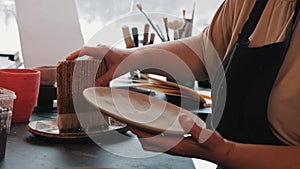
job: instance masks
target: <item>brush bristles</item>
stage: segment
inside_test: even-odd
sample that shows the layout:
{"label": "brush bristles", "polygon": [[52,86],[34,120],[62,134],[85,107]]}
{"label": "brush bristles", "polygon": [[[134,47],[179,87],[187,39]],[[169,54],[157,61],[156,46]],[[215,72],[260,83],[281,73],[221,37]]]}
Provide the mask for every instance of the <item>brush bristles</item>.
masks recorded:
{"label": "brush bristles", "polygon": [[137,5],[136,3],[136,7],[140,10],[142,11],[142,6],[139,2]]}
{"label": "brush bristles", "polygon": [[184,24],[184,21],[180,20],[174,20],[169,22],[168,21],[168,26],[170,29],[177,30],[182,28]]}
{"label": "brush bristles", "polygon": [[164,17],[163,20],[166,25],[167,25],[168,21],[168,18],[166,17]]}
{"label": "brush bristles", "polygon": [[186,14],[186,10],[184,8],[182,11],[183,18],[185,18]]}

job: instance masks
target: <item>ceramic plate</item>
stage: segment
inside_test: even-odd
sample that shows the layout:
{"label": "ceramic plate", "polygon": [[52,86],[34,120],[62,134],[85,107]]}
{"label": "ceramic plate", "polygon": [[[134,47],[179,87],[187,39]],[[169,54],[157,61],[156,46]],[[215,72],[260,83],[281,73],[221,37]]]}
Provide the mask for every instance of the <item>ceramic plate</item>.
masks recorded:
{"label": "ceramic plate", "polygon": [[93,131],[88,133],[88,135],[84,132],[65,132],[61,133],[58,128],[56,121],[56,119],[48,119],[50,120],[45,120],[33,121],[29,123],[27,127],[28,131],[37,136],[47,137],[50,138],[69,139],[78,139],[87,138],[90,136],[96,136],[113,132],[117,131],[122,132],[123,132],[127,131],[126,126],[126,124],[118,123],[114,122],[113,124],[109,124],[109,128],[98,131]]}
{"label": "ceramic plate", "polygon": [[178,121],[179,114],[183,113],[188,115],[192,118],[196,120],[196,123],[202,126],[204,125],[204,122],[193,113],[177,106],[160,99],[156,98],[152,96],[143,94],[128,90],[116,88],[100,87],[91,87],[93,88],[88,88],[83,91],[83,94],[86,100],[94,106],[100,109],[102,113],[103,113],[117,120],[138,128],[152,132],[159,133],[181,134],[185,134]]}

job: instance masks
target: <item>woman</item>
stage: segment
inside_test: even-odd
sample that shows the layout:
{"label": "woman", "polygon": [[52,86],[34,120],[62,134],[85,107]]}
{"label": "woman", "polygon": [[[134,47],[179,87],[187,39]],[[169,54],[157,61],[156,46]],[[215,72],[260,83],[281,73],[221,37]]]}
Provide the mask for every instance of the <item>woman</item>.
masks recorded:
{"label": "woman", "polygon": [[[107,85],[117,70],[116,76],[128,71],[124,69],[117,69],[120,64],[130,56],[132,62],[138,69],[141,63],[155,64],[153,60],[149,59],[152,50],[162,49],[170,52],[181,59],[190,69],[194,77],[198,80],[209,78],[212,84],[213,100],[213,113],[223,113],[220,123],[211,125],[211,129],[196,125],[193,120],[182,114],[179,119],[183,129],[190,133],[192,137],[184,138],[166,153],[188,157],[206,159],[226,168],[266,168],[270,169],[277,168],[300,168],[300,162],[299,158],[300,152],[300,106],[298,102],[300,98],[300,80],[297,74],[300,70],[300,54],[297,49],[300,39],[300,25],[298,20],[299,2],[295,0],[258,0],[225,0],[216,13],[212,22],[199,36],[171,42],[128,50],[123,50],[100,45],[95,48],[85,47],[67,57],[68,61],[84,55],[89,55],[100,59],[104,57],[110,70],[96,81],[98,85]],[[154,135],[133,128],[129,128],[140,138],[147,138],[141,140],[144,149],[152,151],[162,151],[176,140],[171,136],[161,136],[151,137]],[[171,65],[177,64],[167,57],[160,62]],[[226,100],[223,107],[221,93],[227,91]],[[178,78],[185,78],[184,74],[177,71]],[[218,59],[222,59],[222,67],[218,66]],[[148,70],[160,74],[164,73],[156,70]],[[204,136],[210,135],[207,140]]]}

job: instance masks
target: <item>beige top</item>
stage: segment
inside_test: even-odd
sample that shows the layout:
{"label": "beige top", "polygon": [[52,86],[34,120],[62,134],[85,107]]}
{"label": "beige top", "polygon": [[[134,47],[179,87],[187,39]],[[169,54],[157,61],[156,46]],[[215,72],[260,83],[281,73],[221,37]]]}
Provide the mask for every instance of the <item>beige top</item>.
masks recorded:
{"label": "beige top", "polygon": [[[300,72],[300,52],[297,48],[300,43],[300,22],[298,22],[287,54],[274,85],[269,101],[268,112],[268,117],[270,122],[270,126],[277,137],[284,142],[290,145],[300,145],[300,80],[299,76]],[[206,29],[204,31],[201,37],[203,44],[208,43],[208,38],[215,48],[221,59],[224,58],[237,39],[237,38],[255,3],[255,0],[225,0],[224,2],[218,10],[210,26]],[[286,33],[292,19],[296,3],[296,0],[269,0],[257,26],[250,38],[250,46],[253,47],[279,42],[285,40]],[[203,55],[206,68],[210,66],[214,67],[213,63],[214,58],[206,54]],[[258,130],[254,126],[254,130]]]}

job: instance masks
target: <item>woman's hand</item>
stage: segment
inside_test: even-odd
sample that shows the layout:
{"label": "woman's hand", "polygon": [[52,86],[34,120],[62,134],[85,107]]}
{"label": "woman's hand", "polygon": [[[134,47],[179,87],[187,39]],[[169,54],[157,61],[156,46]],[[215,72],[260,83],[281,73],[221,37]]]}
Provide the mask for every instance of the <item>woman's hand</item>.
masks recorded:
{"label": "woman's hand", "polygon": [[[198,126],[192,119],[185,115],[181,115],[179,118],[179,121],[183,129],[191,134],[191,137],[182,137],[171,135],[154,135],[137,129],[129,126],[129,130],[138,136],[144,150],[156,152],[164,152],[169,154],[187,157],[199,158],[211,161],[215,163],[221,164],[225,161],[229,154],[234,148],[234,144],[225,140],[217,133],[211,130]],[[175,146],[169,146],[173,144]]]}
{"label": "woman's hand", "polygon": [[118,66],[123,60],[124,58],[130,54],[129,50],[123,50],[115,48],[110,48],[109,46],[103,45],[99,45],[96,47],[84,47],[72,53],[68,56],[67,55],[66,60],[76,60],[76,59],[86,55],[93,59],[105,60],[107,67],[108,71],[102,76],[95,80],[95,86],[108,86],[114,75],[115,71]]}

